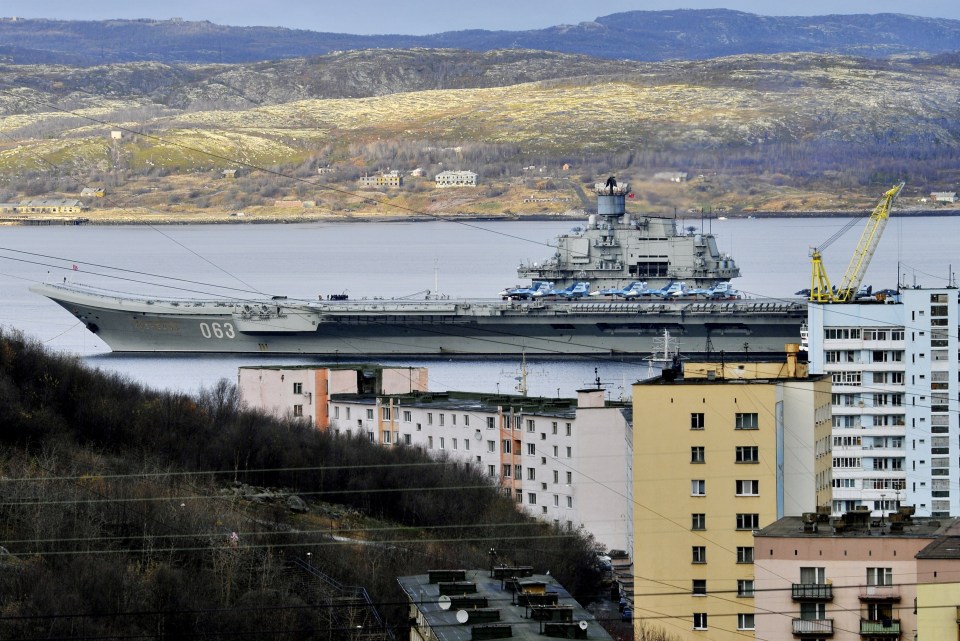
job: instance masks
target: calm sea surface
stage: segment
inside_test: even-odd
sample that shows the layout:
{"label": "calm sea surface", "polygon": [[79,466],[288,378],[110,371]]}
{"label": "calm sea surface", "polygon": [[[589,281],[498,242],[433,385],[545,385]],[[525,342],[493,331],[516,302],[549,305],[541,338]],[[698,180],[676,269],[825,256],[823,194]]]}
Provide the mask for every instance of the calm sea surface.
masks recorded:
{"label": "calm sea surface", "polygon": [[[516,268],[521,261],[546,259],[554,250],[547,245],[578,222],[482,222],[472,223],[423,222],[417,223],[343,223],[331,224],[81,227],[0,227],[0,326],[18,329],[56,350],[79,355],[91,366],[118,373],[155,388],[195,392],[223,378],[235,380],[238,365],[311,363],[309,358],[257,356],[128,356],[115,354],[59,306],[27,290],[32,283],[72,281],[130,292],[193,298],[219,293],[257,292],[300,298],[346,292],[351,298],[407,296],[431,290],[457,298],[493,297],[505,287],[517,285]],[[841,218],[712,220],[721,250],[734,255],[744,275],[733,283],[749,296],[792,297],[797,290],[810,286],[809,248],[823,242],[848,221]],[[899,280],[909,285],[944,286],[956,265],[960,220],[953,217],[891,218],[864,282],[877,288],[894,287]],[[599,378],[615,399],[648,374],[646,362],[618,360],[533,361],[528,363],[530,394],[568,396]],[[430,388],[513,392],[520,366],[519,359],[478,361],[398,360],[387,362],[430,366]],[[860,234],[862,224],[825,250],[823,255],[832,280],[839,283]],[[700,229],[700,220],[682,223]]]}

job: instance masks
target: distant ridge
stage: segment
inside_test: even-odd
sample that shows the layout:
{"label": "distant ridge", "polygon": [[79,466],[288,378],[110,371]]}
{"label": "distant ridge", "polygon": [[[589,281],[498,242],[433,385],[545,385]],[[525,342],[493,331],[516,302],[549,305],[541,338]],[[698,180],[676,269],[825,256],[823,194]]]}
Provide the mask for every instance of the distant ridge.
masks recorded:
{"label": "distant ridge", "polygon": [[940,54],[960,51],[960,21],[886,13],[800,17],[770,17],[722,9],[703,10],[635,11],[613,14],[575,25],[560,25],[538,30],[516,31],[469,30],[420,36],[394,35],[351,35],[269,27],[231,27],[204,21],[156,20],[67,21],[40,19],[0,19],[0,63],[94,65],[123,62],[154,61],[169,63],[240,63],[321,55],[336,51],[378,48],[455,48],[479,51],[516,48],[583,54],[602,58],[653,61],[677,59],[694,60],[741,54],[766,54],[805,51],[879,58],[894,55]]}

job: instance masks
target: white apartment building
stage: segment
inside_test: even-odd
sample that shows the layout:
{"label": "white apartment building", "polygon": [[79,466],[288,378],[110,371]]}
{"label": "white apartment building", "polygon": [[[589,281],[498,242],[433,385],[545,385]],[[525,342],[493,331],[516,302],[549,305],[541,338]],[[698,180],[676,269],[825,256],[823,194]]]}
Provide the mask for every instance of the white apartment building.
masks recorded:
{"label": "white apartment building", "polygon": [[239,368],[238,386],[244,406],[259,409],[280,418],[296,418],[346,437],[362,437],[386,447],[404,446],[421,447],[429,453],[475,464],[526,512],[545,521],[573,528],[583,527],[610,549],[632,551],[632,413],[628,404],[606,402],[604,389],[580,390],[576,399],[542,398],[462,392],[427,392],[428,369],[416,367],[384,367],[377,365],[338,365],[334,366],[264,366]]}
{"label": "white apartment building", "polygon": [[606,404],[603,389],[578,391],[578,399],[550,399],[452,392],[405,395],[334,395],[330,397],[330,429],[343,436],[363,436],[384,446],[417,446],[435,455],[466,461],[477,466],[527,513],[548,522],[572,528],[583,527],[609,549],[632,550],[631,455],[632,451],[631,409],[623,404]]}
{"label": "white apartment building", "polygon": [[915,506],[917,516],[943,517],[960,514],[960,442],[958,419],[958,290],[954,288],[912,288],[882,302],[862,302],[846,304],[811,304],[809,313],[810,371],[830,373],[833,379],[833,431],[832,440],[833,514],[839,515],[865,505],[875,517],[883,515],[906,503]]}

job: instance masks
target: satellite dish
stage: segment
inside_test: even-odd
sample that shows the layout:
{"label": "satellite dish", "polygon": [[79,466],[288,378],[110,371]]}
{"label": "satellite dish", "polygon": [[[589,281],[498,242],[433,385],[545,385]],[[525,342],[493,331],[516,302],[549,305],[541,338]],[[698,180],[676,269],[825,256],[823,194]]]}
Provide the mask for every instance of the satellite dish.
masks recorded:
{"label": "satellite dish", "polygon": [[479,441],[480,440],[482,440],[482,436],[480,431],[478,429],[475,433],[474,438]]}
{"label": "satellite dish", "polygon": [[578,623],[578,627],[582,630],[586,630],[588,626],[588,622],[586,620],[582,620]]}
{"label": "satellite dish", "polygon": [[469,620],[469,613],[465,610],[458,610],[456,614],[456,618],[459,623],[464,624]]}
{"label": "satellite dish", "polygon": [[451,605],[451,598],[447,595],[441,595],[438,599],[438,603],[440,608],[445,611],[450,609]]}

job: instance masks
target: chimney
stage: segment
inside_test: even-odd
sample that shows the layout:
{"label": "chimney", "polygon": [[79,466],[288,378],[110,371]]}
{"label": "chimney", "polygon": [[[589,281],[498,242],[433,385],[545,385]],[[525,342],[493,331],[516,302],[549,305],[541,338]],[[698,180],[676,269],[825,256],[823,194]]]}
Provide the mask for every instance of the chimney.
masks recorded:
{"label": "chimney", "polygon": [[799,344],[786,344],[785,347],[787,363],[787,375],[789,378],[793,378],[797,377],[797,363],[798,353],[800,348]]}

